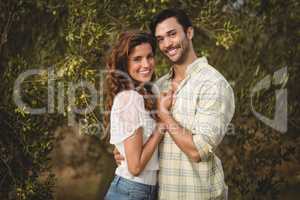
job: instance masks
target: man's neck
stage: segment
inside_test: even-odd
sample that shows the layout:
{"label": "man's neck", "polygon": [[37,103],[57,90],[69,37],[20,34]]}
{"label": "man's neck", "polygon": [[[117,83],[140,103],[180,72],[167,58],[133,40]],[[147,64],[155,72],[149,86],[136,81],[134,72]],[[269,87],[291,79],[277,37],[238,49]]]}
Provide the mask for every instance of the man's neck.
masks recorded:
{"label": "man's neck", "polygon": [[186,60],[182,63],[178,64],[174,64],[174,79],[177,80],[183,80],[185,77],[186,71],[188,66],[194,62],[197,58],[196,54],[195,53],[193,49],[191,52],[192,53],[189,53]]}

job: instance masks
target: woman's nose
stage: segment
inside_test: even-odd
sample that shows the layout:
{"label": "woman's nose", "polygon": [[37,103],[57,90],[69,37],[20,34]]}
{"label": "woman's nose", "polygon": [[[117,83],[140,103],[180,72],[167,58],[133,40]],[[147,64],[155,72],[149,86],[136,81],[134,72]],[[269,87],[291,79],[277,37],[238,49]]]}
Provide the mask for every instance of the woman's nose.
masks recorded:
{"label": "woman's nose", "polygon": [[147,67],[147,69],[150,65],[150,61],[146,58],[142,60],[142,65],[143,67]]}

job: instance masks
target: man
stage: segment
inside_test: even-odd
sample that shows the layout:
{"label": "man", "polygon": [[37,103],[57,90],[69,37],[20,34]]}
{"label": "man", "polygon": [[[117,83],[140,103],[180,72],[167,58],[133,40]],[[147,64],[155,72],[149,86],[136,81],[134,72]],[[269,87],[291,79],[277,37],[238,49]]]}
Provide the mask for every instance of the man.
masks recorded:
{"label": "man", "polygon": [[157,40],[160,51],[167,57],[172,64],[170,72],[158,80],[157,84],[161,91],[173,90],[173,100],[171,109],[169,113],[159,113],[159,117],[167,125],[167,132],[162,142],[159,147],[160,155],[159,190],[159,199],[164,200],[176,199],[181,200],[192,200],[223,199],[227,199],[227,187],[224,181],[222,165],[219,159],[214,153],[216,148],[223,138],[227,127],[232,118],[234,111],[234,95],[231,87],[222,75],[216,70],[208,64],[206,58],[198,58],[194,50],[192,40],[194,34],[192,25],[190,20],[182,10],[172,9],[166,9],[157,14],[152,20],[150,27],[152,33]]}

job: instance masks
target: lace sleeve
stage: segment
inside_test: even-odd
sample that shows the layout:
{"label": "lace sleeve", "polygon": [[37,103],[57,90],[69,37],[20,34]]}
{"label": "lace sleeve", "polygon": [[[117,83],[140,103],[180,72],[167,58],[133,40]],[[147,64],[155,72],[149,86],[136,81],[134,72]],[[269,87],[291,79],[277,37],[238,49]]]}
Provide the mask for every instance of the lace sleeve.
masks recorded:
{"label": "lace sleeve", "polygon": [[129,137],[134,134],[135,130],[142,126],[141,119],[141,114],[144,110],[144,101],[142,96],[135,91],[131,90],[129,91],[124,91],[120,93],[115,97],[112,108],[110,121],[111,123],[110,132],[111,136],[110,143],[115,144],[120,143]]}

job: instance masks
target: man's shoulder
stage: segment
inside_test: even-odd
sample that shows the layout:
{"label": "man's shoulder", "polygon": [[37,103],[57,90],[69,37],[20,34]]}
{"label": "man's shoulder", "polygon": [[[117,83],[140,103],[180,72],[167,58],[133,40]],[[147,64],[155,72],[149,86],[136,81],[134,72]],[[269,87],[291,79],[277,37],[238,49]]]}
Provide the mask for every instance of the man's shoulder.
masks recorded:
{"label": "man's shoulder", "polygon": [[202,65],[197,72],[193,74],[192,78],[191,78],[189,86],[195,90],[193,91],[204,92],[207,88],[214,89],[212,88],[218,89],[215,91],[221,91],[222,93],[226,93],[227,96],[233,96],[233,90],[228,80],[214,67],[207,63],[203,65]]}
{"label": "man's shoulder", "polygon": [[225,77],[224,77],[222,73],[221,73],[214,67],[207,63],[206,62],[205,66],[204,66],[194,75],[195,79],[200,80],[206,82],[211,82],[213,84],[218,82],[222,82],[228,84],[229,84]]}

